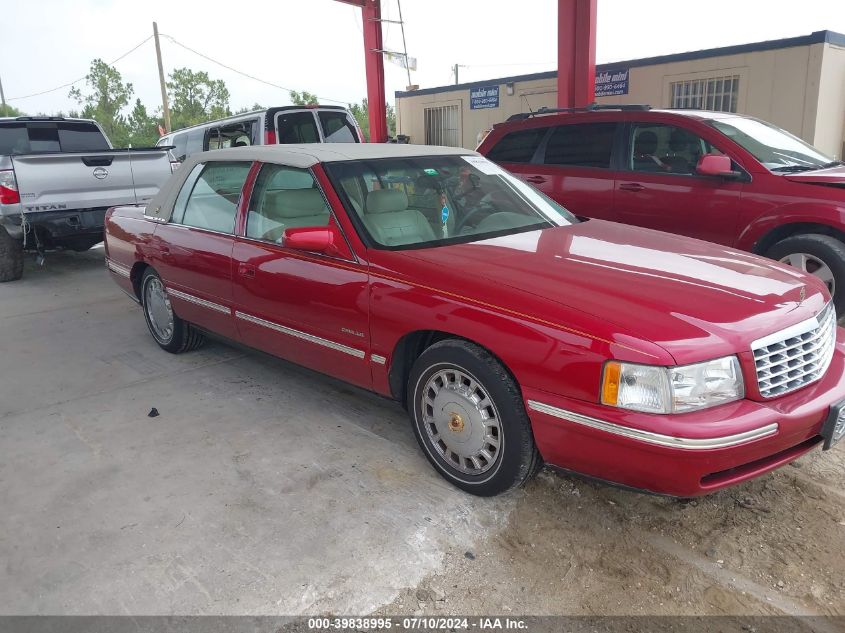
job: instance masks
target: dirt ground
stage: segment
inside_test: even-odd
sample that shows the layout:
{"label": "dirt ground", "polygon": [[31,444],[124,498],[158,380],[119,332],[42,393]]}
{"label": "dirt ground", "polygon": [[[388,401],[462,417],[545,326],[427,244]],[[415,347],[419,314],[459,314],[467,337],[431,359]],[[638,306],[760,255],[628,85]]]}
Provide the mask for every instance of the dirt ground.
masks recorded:
{"label": "dirt ground", "polygon": [[824,454],[816,451],[767,477],[691,502],[629,492],[546,471],[519,493],[506,525],[469,551],[447,551],[443,572],[432,575],[417,588],[409,589],[379,612],[387,614],[456,613],[483,614],[496,604],[504,614],[634,615],[845,615],[845,452],[841,448]]}

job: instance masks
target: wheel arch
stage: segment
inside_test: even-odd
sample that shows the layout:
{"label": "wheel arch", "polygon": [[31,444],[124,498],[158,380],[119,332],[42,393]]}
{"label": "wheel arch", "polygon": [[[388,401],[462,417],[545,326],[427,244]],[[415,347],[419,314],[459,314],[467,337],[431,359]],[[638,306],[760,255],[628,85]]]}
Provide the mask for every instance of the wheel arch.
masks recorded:
{"label": "wheel arch", "polygon": [[488,347],[476,340],[453,333],[439,330],[415,330],[404,335],[399,339],[394,347],[388,374],[390,390],[392,397],[401,403],[403,407],[407,407],[407,383],[414,363],[424,351],[436,343],[450,339],[472,343],[483,349],[499,362],[519,388],[519,383],[514,374],[505,361]]}
{"label": "wheel arch", "polygon": [[135,295],[139,302],[141,301],[141,284],[145,271],[149,268],[151,268],[150,264],[142,261],[137,261],[132,267],[130,271],[130,279]]}
{"label": "wheel arch", "polygon": [[755,254],[764,255],[775,244],[789,237],[805,234],[820,234],[834,237],[845,244],[845,231],[831,225],[817,222],[793,222],[773,228],[757,240],[752,249]]}

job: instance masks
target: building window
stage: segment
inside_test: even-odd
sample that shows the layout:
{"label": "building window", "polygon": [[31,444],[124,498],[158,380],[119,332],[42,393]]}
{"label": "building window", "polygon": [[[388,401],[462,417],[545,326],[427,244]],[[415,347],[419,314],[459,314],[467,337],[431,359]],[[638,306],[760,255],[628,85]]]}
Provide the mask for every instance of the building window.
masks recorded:
{"label": "building window", "polygon": [[680,81],[670,84],[672,99],[670,107],[684,109],[699,109],[715,111],[737,112],[737,107],[739,87],[739,75],[723,77]]}
{"label": "building window", "polygon": [[458,105],[449,105],[438,107],[424,108],[425,134],[425,145],[439,145],[455,147],[461,147],[459,123],[460,110]]}

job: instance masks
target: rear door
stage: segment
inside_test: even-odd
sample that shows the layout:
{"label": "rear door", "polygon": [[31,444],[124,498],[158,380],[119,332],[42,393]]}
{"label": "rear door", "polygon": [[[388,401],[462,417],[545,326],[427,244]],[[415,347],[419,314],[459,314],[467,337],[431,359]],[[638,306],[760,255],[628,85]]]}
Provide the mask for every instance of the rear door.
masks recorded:
{"label": "rear door", "polygon": [[158,226],[155,233],[156,244],[153,251],[159,254],[153,264],[163,279],[175,311],[181,318],[231,338],[236,337],[232,307],[232,254],[236,212],[251,165],[249,161],[210,161],[195,166],[176,198],[171,220]]}
{"label": "rear door", "polygon": [[609,120],[575,122],[549,126],[531,162],[519,165],[515,170],[507,163],[506,167],[575,214],[609,220],[614,220],[613,203],[615,171],[613,167],[613,154],[620,124]]}
{"label": "rear door", "polygon": [[[620,222],[692,237],[731,246],[735,241],[740,198],[744,186],[742,181],[733,181],[696,174],[696,165],[702,155],[708,153],[724,153],[718,147],[694,131],[676,122],[633,120],[627,128],[623,161],[617,180],[614,202],[616,215]],[[736,162],[734,169],[741,170]]]}

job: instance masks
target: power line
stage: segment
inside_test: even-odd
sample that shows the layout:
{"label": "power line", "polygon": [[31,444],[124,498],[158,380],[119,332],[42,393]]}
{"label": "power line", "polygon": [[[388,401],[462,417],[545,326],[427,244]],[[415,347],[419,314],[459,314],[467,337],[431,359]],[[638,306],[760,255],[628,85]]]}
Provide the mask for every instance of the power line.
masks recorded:
{"label": "power line", "polygon": [[[9,101],[25,99],[50,93],[69,87],[86,79],[87,75],[73,81],[51,89],[27,95],[17,97],[13,97],[6,99]],[[108,65],[112,66],[123,59],[146,43],[151,40],[153,36],[149,36],[131,49],[108,64]]]}
{"label": "power line", "polygon": [[[175,44],[205,59],[230,71],[248,78],[281,90],[290,92],[294,90],[260,78],[234,68],[202,53],[178,41],[173,37],[163,33],[159,34]],[[320,97],[320,100],[329,101],[346,105],[350,103],[350,100],[341,100],[324,97]]]}

